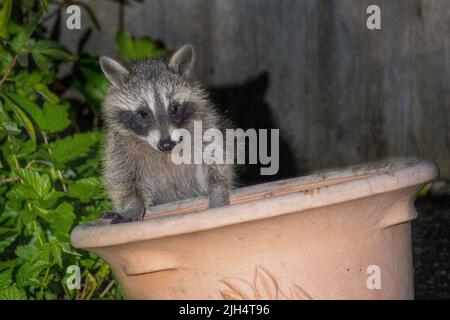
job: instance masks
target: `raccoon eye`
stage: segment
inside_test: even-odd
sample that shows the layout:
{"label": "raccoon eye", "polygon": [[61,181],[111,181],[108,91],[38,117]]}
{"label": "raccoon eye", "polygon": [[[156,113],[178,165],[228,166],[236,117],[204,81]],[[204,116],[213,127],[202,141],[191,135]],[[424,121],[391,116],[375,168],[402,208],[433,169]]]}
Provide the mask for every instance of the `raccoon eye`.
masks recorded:
{"label": "raccoon eye", "polygon": [[143,119],[147,118],[148,114],[146,110],[141,109],[139,110],[138,111],[138,115]]}
{"label": "raccoon eye", "polygon": [[172,117],[176,117],[180,114],[181,110],[181,108],[182,108],[180,104],[173,104],[172,106],[171,104],[169,111],[169,115]]}

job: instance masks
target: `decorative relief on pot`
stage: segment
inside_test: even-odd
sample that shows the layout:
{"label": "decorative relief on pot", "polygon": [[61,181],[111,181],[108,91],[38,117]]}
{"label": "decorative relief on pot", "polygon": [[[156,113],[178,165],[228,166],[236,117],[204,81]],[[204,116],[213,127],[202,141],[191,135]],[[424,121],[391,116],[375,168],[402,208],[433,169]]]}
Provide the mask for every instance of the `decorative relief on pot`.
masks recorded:
{"label": "decorative relief on pot", "polygon": [[219,292],[225,300],[313,300],[312,296],[300,286],[296,284],[291,285],[287,290],[281,289],[277,280],[270,272],[258,264],[255,269],[253,282],[240,277],[230,277],[222,279],[221,282],[227,287]]}

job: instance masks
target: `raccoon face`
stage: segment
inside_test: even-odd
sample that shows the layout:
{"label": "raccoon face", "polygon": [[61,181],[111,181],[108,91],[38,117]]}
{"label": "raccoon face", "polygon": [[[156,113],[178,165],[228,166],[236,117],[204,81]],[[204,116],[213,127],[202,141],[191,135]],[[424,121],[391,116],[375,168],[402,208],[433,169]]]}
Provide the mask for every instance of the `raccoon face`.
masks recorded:
{"label": "raccoon face", "polygon": [[148,143],[154,150],[169,151],[181,140],[178,128],[188,128],[197,115],[198,104],[203,103],[203,96],[201,91],[187,81],[187,76],[192,70],[194,59],[194,52],[192,46],[186,45],[179,49],[169,60],[161,59],[150,59],[132,62],[126,67],[118,62],[106,57],[100,59],[101,68],[112,85],[105,100],[104,111],[105,119],[109,125],[132,133]]}

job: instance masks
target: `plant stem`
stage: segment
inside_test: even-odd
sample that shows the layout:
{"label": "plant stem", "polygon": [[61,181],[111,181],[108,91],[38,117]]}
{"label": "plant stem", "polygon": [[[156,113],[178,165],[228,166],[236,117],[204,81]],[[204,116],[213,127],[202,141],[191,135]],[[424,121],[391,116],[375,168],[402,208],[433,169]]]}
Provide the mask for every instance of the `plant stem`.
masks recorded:
{"label": "plant stem", "polygon": [[[62,185],[64,193],[65,192],[67,192],[67,188],[65,184],[63,179],[62,172],[58,169],[56,169],[57,173]],[[41,133],[43,137],[45,145],[49,145],[47,136],[46,136],[45,132],[41,131]],[[52,155],[52,151],[49,147],[48,150],[48,151],[50,155]]]}
{"label": "plant stem", "polygon": [[15,66],[19,57],[22,52],[23,48],[21,48],[15,55],[13,58],[13,59],[9,65],[4,75],[3,76],[0,81],[0,88],[3,84],[7,79],[10,73],[11,73]]}
{"label": "plant stem", "polygon": [[11,73],[15,66],[19,58],[21,53],[23,52],[26,45],[28,45],[31,36],[34,31],[34,27],[27,35],[27,39],[26,41],[20,48],[16,53],[3,76],[0,80],[0,87],[2,86],[7,79],[10,73]]}
{"label": "plant stem", "polygon": [[25,167],[25,169],[28,169],[32,167],[34,163],[38,162],[35,160],[33,160],[28,163],[27,164]]}
{"label": "plant stem", "polygon": [[[86,284],[86,280],[85,282],[82,290],[77,290],[76,294],[75,295],[75,300],[83,300],[83,296],[85,291]],[[82,280],[85,276],[86,277],[88,270],[87,272],[87,268],[86,270],[84,270],[80,277]]]}
{"label": "plant stem", "polygon": [[20,178],[18,177],[9,177],[11,178],[6,178],[2,180],[0,180],[0,185],[6,184],[8,183],[12,183],[20,180]]}
{"label": "plant stem", "polygon": [[[43,242],[40,235],[39,231],[37,227],[36,221],[33,221],[33,225],[35,230],[36,230],[38,238],[38,240],[41,246],[43,245]],[[31,211],[31,205],[32,204],[28,203],[29,210]]]}
{"label": "plant stem", "polygon": [[112,287],[114,285],[115,281],[113,279],[102,292],[100,295],[101,298],[105,296]]}
{"label": "plant stem", "polygon": [[[50,269],[51,268],[47,268],[46,271],[44,278],[44,282],[47,287],[48,284],[48,277]],[[40,300],[42,299],[44,287],[41,287],[41,288],[38,294],[38,299]]]}
{"label": "plant stem", "polygon": [[66,285],[62,279],[60,282],[60,284],[63,289],[65,294],[68,298],[72,300],[73,298],[70,292],[67,288]]}
{"label": "plant stem", "polygon": [[20,168],[18,160],[16,154],[14,152],[12,145],[12,140],[10,135],[8,135],[8,140],[10,147],[13,159],[14,159],[15,165],[18,170]]}

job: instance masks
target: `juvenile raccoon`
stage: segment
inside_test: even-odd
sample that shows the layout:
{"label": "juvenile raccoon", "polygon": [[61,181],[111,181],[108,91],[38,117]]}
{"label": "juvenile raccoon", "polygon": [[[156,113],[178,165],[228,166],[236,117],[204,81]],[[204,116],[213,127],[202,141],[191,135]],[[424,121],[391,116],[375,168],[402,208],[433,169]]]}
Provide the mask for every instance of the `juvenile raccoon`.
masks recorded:
{"label": "juvenile raccoon", "polygon": [[104,156],[104,183],[115,208],[112,223],[117,223],[142,219],[146,210],[151,212],[151,207],[158,204],[192,197],[207,192],[209,199],[209,207],[229,205],[229,192],[234,182],[234,173],[231,165],[175,164],[171,161],[170,152],[176,144],[182,141],[178,129],[183,128],[193,133],[193,121],[202,121],[203,132],[209,128],[216,128],[223,131],[228,122],[214,107],[207,98],[206,92],[189,78],[194,62],[194,48],[190,45],[185,45],[168,58],[146,59],[123,64],[106,57],[100,58],[101,68],[112,85],[106,95],[102,110],[107,130],[107,135]]}

